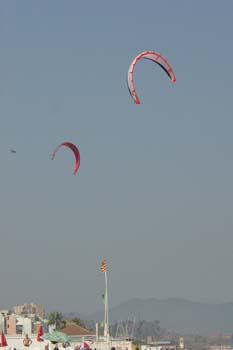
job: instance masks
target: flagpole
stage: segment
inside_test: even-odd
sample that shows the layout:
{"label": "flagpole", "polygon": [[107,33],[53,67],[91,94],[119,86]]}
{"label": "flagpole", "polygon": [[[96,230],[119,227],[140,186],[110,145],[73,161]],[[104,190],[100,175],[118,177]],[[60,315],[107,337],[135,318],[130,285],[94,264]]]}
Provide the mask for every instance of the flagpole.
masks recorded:
{"label": "flagpole", "polygon": [[105,324],[104,335],[106,338],[108,344],[109,338],[109,323],[108,306],[108,290],[107,286],[108,288],[107,279],[107,269],[105,272]]}
{"label": "flagpole", "polygon": [[105,307],[104,318],[104,338],[106,342],[107,348],[108,350],[109,348],[109,323],[108,306],[108,292],[107,275],[107,263],[106,259],[104,259],[101,264],[101,272],[103,272],[105,277],[105,286],[104,303]]}

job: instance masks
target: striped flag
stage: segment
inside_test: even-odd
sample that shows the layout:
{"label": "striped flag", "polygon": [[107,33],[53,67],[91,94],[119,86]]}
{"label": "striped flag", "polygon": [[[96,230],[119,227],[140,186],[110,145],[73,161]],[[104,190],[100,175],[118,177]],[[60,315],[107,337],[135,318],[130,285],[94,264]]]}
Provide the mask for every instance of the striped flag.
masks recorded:
{"label": "striped flag", "polygon": [[104,259],[101,264],[101,272],[106,272],[107,270],[107,263],[106,259]]}

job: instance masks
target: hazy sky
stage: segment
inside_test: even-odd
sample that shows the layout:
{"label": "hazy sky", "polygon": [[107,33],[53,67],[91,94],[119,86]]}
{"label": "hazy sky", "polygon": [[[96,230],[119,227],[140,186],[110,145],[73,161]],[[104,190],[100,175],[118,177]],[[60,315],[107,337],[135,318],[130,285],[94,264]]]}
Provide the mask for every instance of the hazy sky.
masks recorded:
{"label": "hazy sky", "polygon": [[[133,297],[182,297],[197,301],[220,302],[233,300],[232,268],[233,264],[233,155],[233,112],[233,68],[233,4],[232,0],[122,1],[39,0],[0,1],[0,154],[1,164],[0,187],[0,252],[1,308],[24,302],[32,301],[45,304],[46,310],[79,311],[86,314],[101,309],[101,295],[104,289],[104,277],[99,270],[102,258],[108,259],[109,298],[110,307]],[[177,83],[173,85],[159,67],[148,61],[139,62],[135,72],[135,80],[142,105],[135,105],[129,94],[126,83],[126,75],[130,63],[137,54],[147,49],[160,51],[171,62],[177,77]],[[49,158],[55,147],[64,140],[76,143],[81,152],[81,166],[77,176],[73,175],[74,160],[72,152],[62,149],[53,162]],[[16,154],[10,154],[9,147],[16,149]]]}

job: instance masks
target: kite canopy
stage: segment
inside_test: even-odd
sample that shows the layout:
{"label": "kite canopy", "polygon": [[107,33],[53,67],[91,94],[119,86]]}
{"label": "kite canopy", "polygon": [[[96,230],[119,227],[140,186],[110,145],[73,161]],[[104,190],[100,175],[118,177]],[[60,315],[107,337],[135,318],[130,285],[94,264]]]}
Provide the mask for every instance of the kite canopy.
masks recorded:
{"label": "kite canopy", "polygon": [[71,149],[73,152],[75,156],[75,160],[76,160],[74,171],[74,175],[76,174],[80,166],[80,153],[77,147],[77,146],[70,142],[65,142],[57,146],[53,153],[51,157],[51,159],[54,159],[58,150],[62,147],[65,146]]}
{"label": "kite canopy", "polygon": [[140,102],[136,89],[134,82],[134,72],[135,66],[137,63],[141,58],[148,59],[159,65],[167,74],[171,80],[172,82],[176,82],[176,77],[174,72],[167,59],[157,52],[153,51],[146,51],[139,54],[139,55],[135,57],[130,66],[128,72],[128,88],[130,93],[136,104],[140,104]]}

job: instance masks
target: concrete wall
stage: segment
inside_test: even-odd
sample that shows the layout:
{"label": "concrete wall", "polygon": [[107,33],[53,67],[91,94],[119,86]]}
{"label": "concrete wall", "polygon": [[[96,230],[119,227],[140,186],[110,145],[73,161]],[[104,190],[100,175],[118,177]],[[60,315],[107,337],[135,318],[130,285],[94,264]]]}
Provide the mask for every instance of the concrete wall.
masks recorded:
{"label": "concrete wall", "polygon": [[[12,350],[15,348],[18,350],[45,350],[45,345],[49,343],[49,350],[53,350],[55,345],[51,344],[51,343],[46,341],[42,342],[37,342],[36,335],[30,336],[32,343],[30,347],[26,349],[23,345],[23,342],[24,336],[18,335],[14,335],[16,336],[7,336],[7,341],[8,345],[9,346],[4,349],[3,347],[2,350]],[[97,343],[93,342],[91,346],[92,349],[101,350],[105,350],[110,349],[115,346],[116,350],[132,350],[132,342],[129,341],[113,340],[109,342],[109,345],[106,344],[106,342],[100,341]],[[74,341],[76,340],[73,339],[70,343],[71,347],[64,349],[59,343],[59,349],[62,350],[72,350],[76,348],[77,346],[81,345],[83,338],[82,340],[80,336],[79,340]]]}

